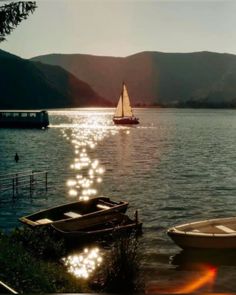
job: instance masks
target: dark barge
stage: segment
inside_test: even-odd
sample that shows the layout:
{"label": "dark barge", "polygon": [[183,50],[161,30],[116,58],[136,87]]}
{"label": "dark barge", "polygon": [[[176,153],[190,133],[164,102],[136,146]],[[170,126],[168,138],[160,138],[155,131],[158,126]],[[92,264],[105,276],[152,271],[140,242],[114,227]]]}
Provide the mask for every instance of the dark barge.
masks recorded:
{"label": "dark barge", "polygon": [[40,111],[20,111],[17,110],[13,111],[0,111],[0,128],[45,128],[49,125],[49,121],[48,112],[44,110]]}

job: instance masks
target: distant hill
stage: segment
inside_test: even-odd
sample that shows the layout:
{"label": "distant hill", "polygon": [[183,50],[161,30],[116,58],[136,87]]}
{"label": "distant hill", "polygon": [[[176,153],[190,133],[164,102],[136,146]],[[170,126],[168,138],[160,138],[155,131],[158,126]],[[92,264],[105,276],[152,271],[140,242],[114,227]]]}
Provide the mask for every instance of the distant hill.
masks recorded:
{"label": "distant hill", "polygon": [[109,103],[99,96],[88,84],[77,79],[75,76],[58,66],[44,65],[37,62],[26,60],[1,50],[0,51],[0,109],[35,109],[50,108],[71,107],[107,105]]}
{"label": "distant hill", "polygon": [[104,98],[111,101],[116,105],[121,89],[121,84],[124,80],[127,84],[133,105],[154,105],[184,107],[236,107],[236,56],[229,54],[222,54],[210,52],[180,53],[142,52],[137,54],[122,58],[118,57],[108,57],[79,54],[51,54],[33,58],[34,61],[39,61],[44,64],[57,65],[63,68],[87,83]]}

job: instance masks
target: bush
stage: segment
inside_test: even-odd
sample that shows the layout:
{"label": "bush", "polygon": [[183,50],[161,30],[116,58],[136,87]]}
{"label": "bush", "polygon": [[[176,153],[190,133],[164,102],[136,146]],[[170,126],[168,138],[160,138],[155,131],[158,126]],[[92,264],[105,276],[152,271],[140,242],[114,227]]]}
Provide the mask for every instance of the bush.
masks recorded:
{"label": "bush", "polygon": [[85,283],[81,283],[81,281],[68,274],[65,268],[60,263],[54,262],[44,261],[33,256],[30,252],[26,251],[22,244],[17,242],[13,243],[11,242],[14,241],[7,236],[1,234],[0,241],[0,266],[1,280],[8,284],[19,293],[55,293],[84,292],[88,292],[88,289]]}
{"label": "bush", "polygon": [[102,286],[102,291],[113,293],[120,293],[143,292],[143,284],[141,280],[140,271],[140,256],[138,252],[138,240],[136,236],[129,236],[131,237],[122,238],[116,241],[113,245],[111,249],[110,254],[104,264],[106,266],[101,275],[100,282]]}
{"label": "bush", "polygon": [[36,256],[45,259],[51,260],[55,260],[60,258],[65,255],[66,247],[63,239],[58,239],[54,236],[53,231],[49,228],[50,229],[44,228],[35,229],[27,228],[17,228],[11,233],[9,237],[12,242],[21,244],[25,248],[30,252]]}

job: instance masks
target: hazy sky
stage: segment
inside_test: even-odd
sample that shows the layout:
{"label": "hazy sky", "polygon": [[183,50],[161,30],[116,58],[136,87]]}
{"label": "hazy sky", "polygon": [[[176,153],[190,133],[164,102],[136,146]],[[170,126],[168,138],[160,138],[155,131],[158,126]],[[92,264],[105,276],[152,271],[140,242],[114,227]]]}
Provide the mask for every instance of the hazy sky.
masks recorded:
{"label": "hazy sky", "polygon": [[203,50],[236,54],[236,1],[229,1],[225,0],[219,1],[188,0],[184,1],[176,0],[87,0],[40,0],[36,2],[38,7],[30,17],[19,25],[1,46],[2,49],[25,58],[51,53],[83,53],[99,55],[120,56],[127,56],[142,51],[184,52],[203,51]]}

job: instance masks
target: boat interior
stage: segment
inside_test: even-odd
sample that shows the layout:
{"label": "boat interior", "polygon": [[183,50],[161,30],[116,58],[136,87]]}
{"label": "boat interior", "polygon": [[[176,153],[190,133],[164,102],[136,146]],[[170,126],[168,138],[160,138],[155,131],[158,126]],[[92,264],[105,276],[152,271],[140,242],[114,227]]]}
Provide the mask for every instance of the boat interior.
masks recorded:
{"label": "boat interior", "polygon": [[57,230],[64,232],[75,232],[82,231],[84,232],[95,231],[113,228],[118,225],[120,226],[135,223],[129,217],[121,213],[116,212],[112,212],[114,213],[93,217],[94,218],[83,219],[79,222],[80,223],[76,222],[72,224],[64,223],[60,223],[60,225],[53,225],[53,227]]}
{"label": "boat interior", "polygon": [[236,234],[236,216],[231,218],[213,219],[199,222],[195,222],[175,227],[175,229],[180,231],[187,232],[201,233],[212,234]]}
{"label": "boat interior", "polygon": [[83,216],[83,215],[108,209],[117,206],[117,203],[104,199],[92,199],[86,202],[81,202],[71,203],[67,205],[63,206],[61,206],[46,210],[27,216],[27,218],[39,224],[44,224],[51,223],[55,221],[76,218]]}

